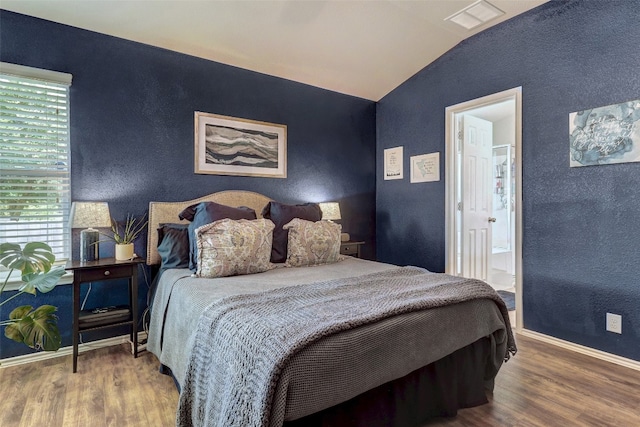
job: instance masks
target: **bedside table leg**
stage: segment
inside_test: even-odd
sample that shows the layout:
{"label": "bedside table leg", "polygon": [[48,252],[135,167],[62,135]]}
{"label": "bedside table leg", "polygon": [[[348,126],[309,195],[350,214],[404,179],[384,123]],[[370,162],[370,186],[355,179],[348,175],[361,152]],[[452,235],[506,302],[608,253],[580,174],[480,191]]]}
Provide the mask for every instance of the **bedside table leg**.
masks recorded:
{"label": "bedside table leg", "polygon": [[75,373],[77,372],[78,344],[79,332],[79,323],[80,301],[80,282],[74,277],[73,286],[73,329],[72,335],[73,349],[73,368],[72,372]]}
{"label": "bedside table leg", "polygon": [[137,358],[138,352],[138,333],[137,329],[138,323],[138,266],[134,264],[132,275],[129,281],[130,298],[132,318],[131,339],[133,346],[133,352],[134,358]]}

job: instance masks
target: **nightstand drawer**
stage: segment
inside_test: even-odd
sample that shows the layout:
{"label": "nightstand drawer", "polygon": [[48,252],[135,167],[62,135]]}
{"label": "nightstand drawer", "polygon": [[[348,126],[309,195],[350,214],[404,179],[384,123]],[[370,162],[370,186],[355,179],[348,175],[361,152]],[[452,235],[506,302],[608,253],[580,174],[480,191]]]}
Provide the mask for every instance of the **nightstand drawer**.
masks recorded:
{"label": "nightstand drawer", "polygon": [[112,266],[82,270],[75,270],[73,275],[79,275],[82,282],[90,282],[108,279],[125,278],[129,278],[132,274],[132,268],[137,268],[137,264],[132,267],[131,265],[123,265],[121,266]]}
{"label": "nightstand drawer", "polygon": [[358,253],[359,245],[357,244],[342,244],[340,249],[340,253],[343,255],[347,255],[351,256],[359,254]]}

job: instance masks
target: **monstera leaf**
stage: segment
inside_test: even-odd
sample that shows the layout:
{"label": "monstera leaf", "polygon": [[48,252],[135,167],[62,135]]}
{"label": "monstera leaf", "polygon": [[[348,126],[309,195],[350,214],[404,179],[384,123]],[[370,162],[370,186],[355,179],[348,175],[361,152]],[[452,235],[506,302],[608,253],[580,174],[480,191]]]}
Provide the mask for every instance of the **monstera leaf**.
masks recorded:
{"label": "monstera leaf", "polygon": [[[29,242],[22,249],[19,244],[9,243],[0,244],[0,264],[11,270],[0,287],[0,295],[8,282],[12,271],[21,270],[21,278],[24,283],[16,293],[10,297],[0,301],[0,307],[26,292],[35,295],[37,290],[43,293],[51,291],[57,284],[65,271],[62,267],[51,268],[55,258],[49,245],[39,242]],[[8,320],[0,320],[0,326],[5,326],[5,336],[19,343],[23,343],[32,348],[50,351],[57,351],[61,345],[61,336],[57,324],[56,307],[49,305],[43,305],[35,309],[31,306],[26,305],[12,309]]]}
{"label": "monstera leaf", "polygon": [[50,291],[56,286],[60,279],[65,273],[64,267],[56,267],[45,273],[31,273],[22,275],[22,281],[26,283],[21,286],[19,290],[35,295],[36,295],[36,289],[42,293],[45,293]]}
{"label": "monstera leaf", "polygon": [[18,307],[11,312],[9,318],[10,323],[5,329],[5,336],[10,339],[17,342],[23,343],[32,348],[37,349],[42,349],[48,351],[55,351],[59,349],[61,345],[61,336],[57,324],[57,316],[54,314],[57,308],[50,305],[44,305],[34,309],[30,306],[22,306]]}
{"label": "monstera leaf", "polygon": [[0,244],[0,264],[10,269],[20,270],[23,276],[29,274],[49,271],[53,262],[55,261],[55,257],[50,246],[41,242],[29,242],[22,249],[19,244],[9,243]]}

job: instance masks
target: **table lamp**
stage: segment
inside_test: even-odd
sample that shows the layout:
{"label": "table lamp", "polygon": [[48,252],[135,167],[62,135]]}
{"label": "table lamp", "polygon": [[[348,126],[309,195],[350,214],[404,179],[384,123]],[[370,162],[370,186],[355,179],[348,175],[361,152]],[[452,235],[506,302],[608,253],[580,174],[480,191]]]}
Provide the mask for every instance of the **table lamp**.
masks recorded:
{"label": "table lamp", "polygon": [[322,212],[322,220],[329,220],[327,221],[340,220],[341,218],[340,208],[338,202],[325,202],[323,203],[319,203],[319,206]]}
{"label": "table lamp", "polygon": [[[324,202],[318,204],[322,212],[322,220],[326,220],[331,222],[341,220],[341,214],[339,204],[338,202]],[[341,233],[341,241],[344,242],[349,241],[350,237],[348,233]]]}
{"label": "table lamp", "polygon": [[108,204],[107,202],[73,202],[71,207],[70,220],[69,220],[71,228],[86,228],[80,232],[80,260],[83,262],[97,260],[99,259],[99,232],[93,227],[111,227],[111,219]]}

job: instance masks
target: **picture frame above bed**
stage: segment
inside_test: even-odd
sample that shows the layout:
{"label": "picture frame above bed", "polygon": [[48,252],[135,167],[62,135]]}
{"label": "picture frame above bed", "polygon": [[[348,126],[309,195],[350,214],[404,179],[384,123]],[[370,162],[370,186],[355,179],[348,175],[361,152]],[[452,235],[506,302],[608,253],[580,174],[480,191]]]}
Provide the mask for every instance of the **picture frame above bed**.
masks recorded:
{"label": "picture frame above bed", "polygon": [[287,126],[284,125],[195,111],[194,116],[194,165],[196,174],[208,174],[281,178],[287,178]]}

